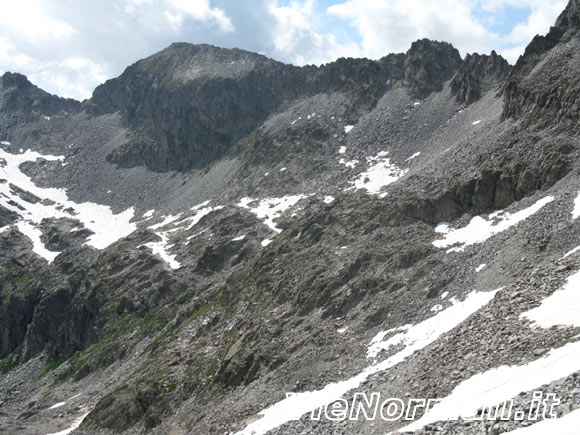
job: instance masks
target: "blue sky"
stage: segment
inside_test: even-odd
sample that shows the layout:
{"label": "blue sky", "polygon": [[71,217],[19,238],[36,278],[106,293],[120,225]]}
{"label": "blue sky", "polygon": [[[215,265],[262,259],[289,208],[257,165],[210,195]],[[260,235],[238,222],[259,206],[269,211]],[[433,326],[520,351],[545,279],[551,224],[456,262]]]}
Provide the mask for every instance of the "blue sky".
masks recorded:
{"label": "blue sky", "polygon": [[450,42],[464,55],[471,52],[489,53],[493,48],[513,64],[535,34],[545,34],[566,5],[566,0],[246,0],[38,0],[0,0],[0,72],[13,71],[24,73],[36,84],[50,92],[79,99],[88,98],[97,85],[120,74],[126,66],[158,51],[176,41],[213,44],[225,47],[236,47],[261,53],[278,60],[299,65],[327,63],[341,57],[366,57],[376,59],[392,52],[405,52],[415,40],[423,37]]}

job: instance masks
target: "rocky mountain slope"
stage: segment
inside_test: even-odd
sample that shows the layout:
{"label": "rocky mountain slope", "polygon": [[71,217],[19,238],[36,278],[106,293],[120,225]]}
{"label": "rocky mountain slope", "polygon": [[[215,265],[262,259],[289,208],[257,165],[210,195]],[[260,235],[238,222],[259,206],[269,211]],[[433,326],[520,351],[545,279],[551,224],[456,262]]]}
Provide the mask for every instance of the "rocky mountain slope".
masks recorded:
{"label": "rocky mountain slope", "polygon": [[513,68],[498,54],[461,56],[449,43],[417,40],[406,53],[389,55],[379,60],[344,59],[319,67],[285,65],[255,53],[178,43],[127,68],[123,74],[99,87],[82,103],[49,95],[18,74],[6,73],[0,80],[0,432],[14,434],[78,434],[333,433],[573,433],[580,423],[580,316],[580,230],[578,88],[579,4],[572,0],[547,36],[535,38]]}

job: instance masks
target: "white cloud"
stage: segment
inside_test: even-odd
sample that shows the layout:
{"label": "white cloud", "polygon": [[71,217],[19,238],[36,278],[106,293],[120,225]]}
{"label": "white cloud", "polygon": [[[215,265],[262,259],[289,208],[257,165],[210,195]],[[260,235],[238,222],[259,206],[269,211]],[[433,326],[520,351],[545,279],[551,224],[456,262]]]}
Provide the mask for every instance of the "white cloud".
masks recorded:
{"label": "white cloud", "polygon": [[[565,5],[567,0],[485,0],[481,1],[469,0],[443,0],[436,2],[424,0],[378,0],[371,2],[360,0],[350,0],[328,8],[328,13],[349,21],[362,37],[361,50],[365,56],[376,58],[391,52],[405,52],[414,40],[426,37],[431,39],[449,41],[464,55],[471,52],[489,53],[493,48],[514,62],[525,47],[536,34],[545,34]],[[503,13],[507,6],[523,8],[530,8],[531,12],[526,23],[518,23],[509,35],[501,35],[489,29],[494,17],[483,17],[477,12],[482,11],[499,14]]]}
{"label": "white cloud", "polygon": [[[425,0],[336,0],[337,4],[324,11],[321,0],[246,0],[242,2],[227,0],[101,0],[97,2],[63,2],[59,0],[19,0],[14,2],[4,1],[0,15],[0,71],[16,71],[27,75],[33,82],[49,92],[81,99],[88,97],[96,85],[121,73],[125,67],[178,41],[212,44],[229,48],[236,47],[258,52],[282,61],[300,65],[325,63],[340,57],[362,57],[379,58],[391,52],[405,52],[416,39],[427,37],[450,42],[463,53],[497,51],[513,62],[536,33],[545,34],[567,0],[443,0],[436,2]],[[501,35],[492,31],[494,23],[505,21],[506,15],[514,7],[529,10],[510,33]]]}
{"label": "white cloud", "polygon": [[212,8],[209,3],[209,0],[198,0],[194,1],[188,0],[168,0],[168,5],[172,8],[173,12],[166,11],[166,15],[174,26],[181,27],[184,18],[189,17],[194,20],[203,22],[212,21],[216,23],[223,32],[228,33],[233,31],[234,27],[230,19],[221,8]]}
{"label": "white cloud", "polygon": [[276,0],[270,0],[267,5],[268,11],[274,19],[274,25],[271,32],[276,55],[283,59],[298,65],[326,63],[340,57],[356,57],[360,55],[360,49],[355,42],[338,43],[334,35],[330,33],[320,33],[316,31],[321,19],[315,7],[317,3],[313,0],[293,1],[288,6],[280,6]]}
{"label": "white cloud", "polygon": [[559,0],[550,2],[544,1],[528,1],[531,12],[526,23],[518,23],[507,37],[507,41],[513,44],[517,44],[524,47],[528,44],[535,35],[540,34],[545,34],[554,23],[557,17],[565,7],[567,2],[566,0]]}
{"label": "white cloud", "polygon": [[69,24],[51,16],[42,3],[38,0],[19,0],[17,1],[7,1],[3,2],[0,17],[0,26],[4,26],[10,29],[10,31],[23,35],[33,41],[37,41],[43,38],[51,38],[60,39],[68,36],[74,32],[73,27]]}

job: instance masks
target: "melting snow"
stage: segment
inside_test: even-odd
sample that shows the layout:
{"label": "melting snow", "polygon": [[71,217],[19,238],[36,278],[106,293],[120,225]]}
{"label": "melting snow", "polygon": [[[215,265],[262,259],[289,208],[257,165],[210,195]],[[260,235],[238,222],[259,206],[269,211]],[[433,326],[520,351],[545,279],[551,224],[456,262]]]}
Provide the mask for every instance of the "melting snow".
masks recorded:
{"label": "melting snow", "polygon": [[360,162],[357,160],[345,161],[345,159],[340,159],[339,162],[339,164],[341,164],[347,167],[353,168]]}
{"label": "melting snow", "polygon": [[578,219],[576,218],[580,217],[580,193],[575,199],[574,204],[574,208],[572,214],[572,219]]}
{"label": "melting snow", "polygon": [[47,260],[50,264],[60,253],[60,252],[48,250],[44,245],[41,239],[42,233],[39,229],[35,227],[29,222],[22,220],[18,222],[17,221],[16,225],[19,231],[26,236],[32,241],[33,245],[33,252]]}
{"label": "melting snow", "polygon": [[481,264],[477,267],[475,269],[476,272],[478,273],[483,270],[486,266],[486,264],[484,263],[482,264]]}
{"label": "melting snow", "polygon": [[[302,199],[307,197],[304,195],[290,195],[285,197],[277,198],[255,199],[247,197],[242,198],[237,205],[248,210],[257,216],[258,219],[263,220],[264,224],[277,233],[281,232],[281,229],[277,228],[274,223],[274,220],[280,217],[282,213],[294,205]],[[250,205],[256,202],[259,202],[255,207],[251,207]]]}
{"label": "melting snow", "polygon": [[[410,356],[419,351],[455,327],[464,320],[489,302],[500,289],[489,292],[471,292],[464,301],[458,302],[428,319],[415,325],[409,325],[405,326],[404,332],[397,334],[385,342],[380,342],[379,335],[371,342],[371,346],[381,345],[380,349],[387,349],[391,346],[404,345],[403,349],[382,361],[371,365],[357,375],[346,380],[329,384],[320,390],[295,393],[263,410],[259,413],[262,417],[247,426],[236,435],[263,434],[306,413],[337,400],[349,391],[359,387],[366,379],[373,375],[384,371],[404,361]],[[392,332],[403,328],[396,328]]]}
{"label": "melting snow", "polygon": [[506,230],[533,215],[554,199],[551,195],[538,201],[534,204],[527,208],[512,214],[503,211],[495,212],[488,216],[489,220],[479,216],[473,217],[468,225],[462,228],[452,229],[445,223],[439,224],[434,231],[446,235],[443,239],[434,241],[433,245],[439,248],[445,248],[459,244],[446,252],[463,251],[465,247],[475,244],[482,243],[491,237]]}
{"label": "melting snow", "polygon": [[[572,255],[580,250],[580,246],[577,246],[577,247],[571,250],[564,255],[560,260],[564,259]],[[1,228],[0,231],[1,233]]]}
{"label": "melting snow", "polygon": [[405,160],[406,161],[410,161],[420,156],[421,152],[417,152],[415,153]]}
{"label": "melting snow", "polygon": [[437,304],[431,308],[431,311],[434,312],[438,312],[442,310],[443,308],[443,306],[441,304]]}
{"label": "melting snow", "polygon": [[[33,204],[23,200],[10,188],[9,183],[0,183],[0,204],[6,208],[17,213],[21,219],[18,223],[18,229],[32,240],[35,252],[51,262],[58,253],[48,251],[40,240],[40,231],[35,227],[45,218],[69,218],[78,220],[88,229],[95,233],[87,239],[86,244],[98,249],[102,249],[133,232],[136,228],[135,224],[130,222],[134,215],[134,211],[132,207],[119,214],[113,214],[109,206],[89,202],[81,203],[76,203],[70,200],[64,189],[38,187],[19,167],[23,162],[33,162],[40,159],[51,161],[64,161],[64,156],[43,155],[29,150],[20,154],[12,154],[0,149],[0,160],[4,162],[0,168],[0,179],[8,180],[13,184],[45,201],[40,201]],[[13,201],[18,207],[8,203]]]}
{"label": "melting snow", "polygon": [[561,325],[580,326],[580,270],[568,278],[563,288],[558,290],[542,301],[541,305],[526,312],[520,315],[520,318],[526,318],[534,322],[534,326],[538,326],[544,328],[549,328],[555,325]]}
{"label": "melting snow", "polygon": [[90,412],[88,412],[83,415],[73,422],[71,426],[65,430],[54,433],[46,434],[49,435],[67,435],[69,434],[79,427],[84,419],[89,413]]}
{"label": "melting snow", "polygon": [[[176,255],[169,254],[169,250],[175,245],[169,244],[169,235],[174,232],[181,230],[187,231],[194,227],[205,216],[215,211],[223,209],[223,206],[207,207],[210,201],[208,200],[191,208],[194,214],[183,219],[179,220],[184,213],[166,216],[160,223],[147,227],[153,231],[162,240],[155,242],[149,242],[143,245],[151,250],[153,254],[158,256],[166,262],[173,269],[177,269],[182,266],[176,259]],[[170,225],[174,227],[159,231],[160,229]],[[186,240],[189,240],[195,236],[192,236]]]}
{"label": "melting snow", "polygon": [[158,256],[166,262],[173,269],[178,269],[182,266],[176,259],[176,255],[171,255],[168,251],[173,245],[168,245],[168,236],[163,232],[156,232],[156,235],[162,239],[157,242],[150,242],[143,245],[151,250],[153,254]]}
{"label": "melting snow", "polygon": [[142,215],[142,218],[147,219],[152,217],[155,211],[156,210],[152,209],[146,212]]}
{"label": "melting snow", "polygon": [[[474,416],[479,408],[497,405],[516,396],[523,391],[530,391],[541,386],[570,375],[579,369],[580,353],[580,342],[576,341],[552,350],[545,356],[520,366],[503,366],[477,374],[462,382],[445,398],[420,419],[399,430],[404,431],[417,430],[433,422],[455,418],[459,416],[466,417]],[[535,327],[549,328],[557,325],[580,326],[580,319],[578,315],[580,308],[580,271],[569,277],[564,287],[545,299],[540,306],[532,309],[520,315],[520,319],[530,319]],[[544,420],[552,423],[544,423],[536,428],[539,432],[528,433],[561,433],[549,431],[541,432],[543,428],[558,427],[561,423],[557,423],[553,420]],[[574,420],[579,418],[575,415]]]}
{"label": "melting snow", "polygon": [[378,194],[382,188],[394,182],[404,175],[408,171],[399,168],[391,163],[389,158],[387,158],[388,152],[382,151],[375,156],[366,158],[368,162],[376,162],[365,172],[360,173],[358,177],[352,183],[356,189],[366,189],[369,194]]}
{"label": "melting snow", "polygon": [[521,366],[503,366],[475,375],[456,386],[450,395],[442,399],[426,415],[398,431],[414,431],[434,422],[460,417],[473,417],[479,408],[495,406],[518,395],[521,391],[529,391],[571,374],[578,370],[580,358],[580,342],[573,342],[556,349],[552,349],[546,356]]}
{"label": "melting snow", "polygon": [[544,435],[548,434],[569,435],[577,435],[580,424],[580,409],[576,409],[562,417],[553,419],[546,419],[527,427],[523,427],[513,431],[508,432],[509,434],[516,435]]}
{"label": "melting snow", "polygon": [[351,125],[348,125],[344,127],[344,131],[345,133],[349,133],[353,128],[355,126]]}
{"label": "melting snow", "polygon": [[345,146],[341,146],[339,150],[340,155],[341,154],[344,154],[346,152],[346,148]]}

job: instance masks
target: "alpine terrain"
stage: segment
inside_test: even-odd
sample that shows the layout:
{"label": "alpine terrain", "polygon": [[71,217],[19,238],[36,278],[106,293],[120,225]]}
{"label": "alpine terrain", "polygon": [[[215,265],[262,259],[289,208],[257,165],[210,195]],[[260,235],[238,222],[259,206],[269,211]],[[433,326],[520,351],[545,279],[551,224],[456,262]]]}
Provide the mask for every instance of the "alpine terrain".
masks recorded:
{"label": "alpine terrain", "polygon": [[0,433],[11,434],[380,434],[395,433],[498,434],[506,432],[518,435],[580,433],[580,0],[571,0],[547,35],[535,37],[513,67],[498,54],[461,56],[451,44],[424,39],[414,42],[407,52],[372,60],[343,58],[322,66],[295,67],[243,50],[177,43],[128,67],[120,76],[96,88],[91,98],[82,102],[49,95],[16,71],[0,77]]}

